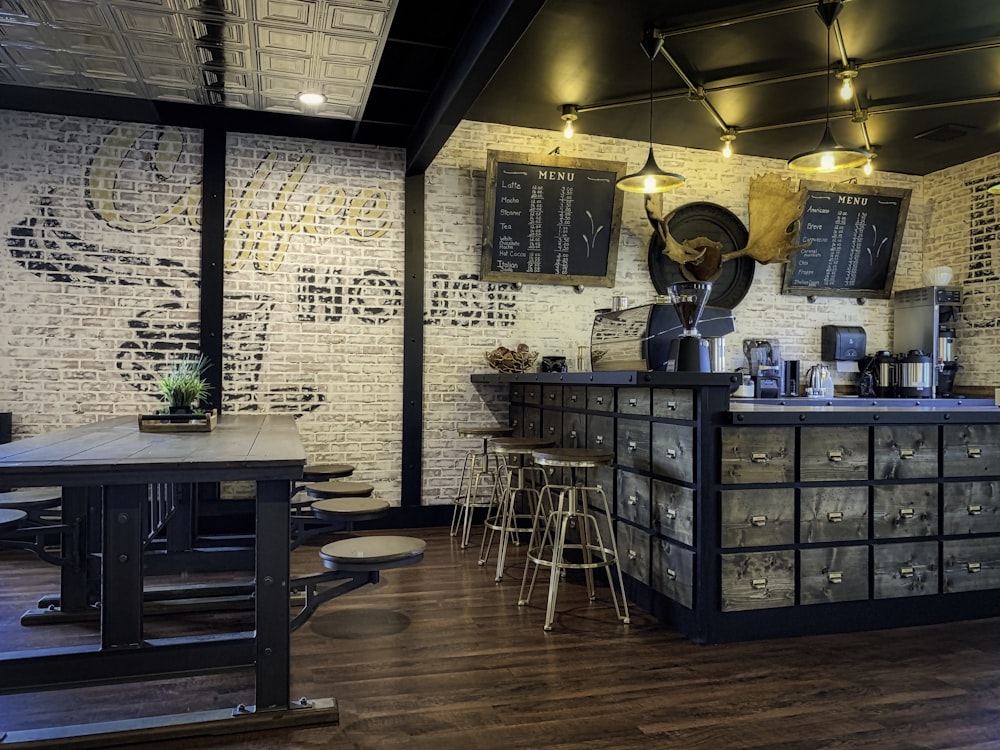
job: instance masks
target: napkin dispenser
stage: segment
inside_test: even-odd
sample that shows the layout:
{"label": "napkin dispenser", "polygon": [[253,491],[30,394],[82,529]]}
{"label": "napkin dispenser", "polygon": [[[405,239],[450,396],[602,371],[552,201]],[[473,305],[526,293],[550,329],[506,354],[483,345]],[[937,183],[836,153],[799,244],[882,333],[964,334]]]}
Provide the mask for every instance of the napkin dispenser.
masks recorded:
{"label": "napkin dispenser", "polygon": [[[651,303],[622,310],[601,312],[595,317],[591,338],[591,371],[667,370],[671,342],[682,334],[684,329],[673,305],[668,303]],[[731,310],[706,306],[697,327],[702,338],[722,337],[735,331],[735,321]]]}
{"label": "napkin dispenser", "polygon": [[822,329],[821,346],[821,361],[826,362],[833,362],[844,361],[855,362],[859,361],[865,356],[866,348],[866,333],[863,327],[855,326],[823,325]]}

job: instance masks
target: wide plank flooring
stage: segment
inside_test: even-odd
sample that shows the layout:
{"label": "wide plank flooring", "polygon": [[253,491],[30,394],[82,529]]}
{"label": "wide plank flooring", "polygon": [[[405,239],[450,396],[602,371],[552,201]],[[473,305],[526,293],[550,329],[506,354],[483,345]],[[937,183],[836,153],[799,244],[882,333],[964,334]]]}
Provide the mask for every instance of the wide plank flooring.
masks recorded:
{"label": "wide plank flooring", "polygon": [[[477,566],[478,546],[462,551],[444,528],[408,531],[429,541],[426,557],[418,566],[387,572],[379,585],[351,593],[326,604],[293,638],[293,697],[337,698],[342,716],[339,725],[275,730],[141,745],[147,750],[383,749],[446,750],[629,748],[765,748],[769,750],[843,748],[987,750],[1000,747],[1000,643],[997,619],[928,627],[713,646],[696,646],[637,610],[629,627],[617,622],[604,590],[597,603],[588,603],[581,583],[563,583],[555,631],[542,632],[544,591],[537,591],[531,607],[516,606],[523,552],[516,548],[503,584],[494,584],[492,566]],[[239,674],[0,697],[0,731],[235,706],[253,701],[252,674]],[[0,632],[7,649],[91,642],[96,630],[87,624],[22,628],[16,618],[42,593],[56,590],[56,570],[23,553],[0,552]],[[220,620],[247,615],[189,616],[178,621],[148,621],[156,636],[191,627],[210,631]],[[319,569],[315,544],[295,551],[292,565],[298,573]]]}

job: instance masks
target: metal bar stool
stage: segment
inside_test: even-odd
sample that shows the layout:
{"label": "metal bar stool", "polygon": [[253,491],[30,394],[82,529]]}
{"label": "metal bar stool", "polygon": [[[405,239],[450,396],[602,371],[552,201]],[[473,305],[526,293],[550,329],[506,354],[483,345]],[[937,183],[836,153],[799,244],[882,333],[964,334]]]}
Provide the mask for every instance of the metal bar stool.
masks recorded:
{"label": "metal bar stool", "polygon": [[[488,451],[488,441],[493,438],[508,437],[513,432],[512,428],[497,425],[492,427],[463,426],[456,429],[460,438],[478,438],[482,440],[482,449],[471,449],[467,451],[463,467],[463,471],[454,505],[453,516],[450,531],[451,536],[456,536],[461,529],[461,549],[468,548],[474,508],[488,506],[496,490],[497,471]],[[480,496],[480,487],[485,481],[488,485],[489,495],[484,498]]]}
{"label": "metal bar stool", "polygon": [[[530,600],[539,566],[551,568],[544,631],[552,630],[560,575],[566,569],[580,569],[584,571],[590,601],[596,600],[593,572],[597,568],[605,568],[617,617],[626,625],[630,622],[613,529],[608,540],[603,538],[598,520],[590,511],[593,507],[606,515],[609,525],[612,517],[606,495],[601,487],[577,484],[576,470],[609,465],[613,460],[613,453],[585,448],[534,449],[532,459],[540,466],[569,469],[571,478],[568,485],[547,484],[542,491],[542,497],[548,496],[550,507],[547,512],[543,510],[544,502],[540,501],[535,516],[519,598],[519,606],[527,605]],[[572,522],[576,523],[580,543],[567,540],[567,532]],[[566,559],[566,551],[579,551],[580,562]],[[614,568],[622,601],[620,607],[611,568]],[[555,504],[551,499],[553,492],[558,495]]]}
{"label": "metal bar stool", "polygon": [[20,510],[25,511],[28,522],[39,524],[46,524],[45,512],[60,505],[62,500],[62,488],[58,486],[51,487],[32,487],[0,492],[0,509]]}
{"label": "metal bar stool", "polygon": [[530,464],[531,450],[552,447],[556,440],[543,438],[506,438],[502,437],[489,440],[489,452],[494,455],[499,471],[497,489],[487,512],[480,552],[479,565],[484,566],[488,560],[495,538],[499,532],[498,551],[495,582],[502,582],[508,543],[520,544],[519,535],[531,533],[540,497],[540,488],[546,484],[546,474],[543,468]]}
{"label": "metal bar stool", "polygon": [[335,480],[308,483],[299,488],[291,499],[291,514],[292,526],[291,545],[293,550],[309,538],[341,529],[332,526],[319,514],[315,513],[315,505],[318,500],[341,498],[368,498],[373,494],[374,486],[367,482]]}

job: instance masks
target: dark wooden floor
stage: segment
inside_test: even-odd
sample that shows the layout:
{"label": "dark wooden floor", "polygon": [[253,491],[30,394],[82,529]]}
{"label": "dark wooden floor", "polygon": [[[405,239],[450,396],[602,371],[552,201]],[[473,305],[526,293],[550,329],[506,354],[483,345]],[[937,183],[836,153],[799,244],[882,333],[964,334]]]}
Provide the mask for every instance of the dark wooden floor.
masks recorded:
{"label": "dark wooden floor", "polygon": [[[877,632],[712,646],[696,646],[637,612],[630,627],[617,623],[607,598],[589,605],[580,584],[564,583],[555,631],[542,632],[542,596],[526,609],[516,607],[521,557],[517,552],[503,584],[494,585],[492,569],[477,566],[477,550],[460,551],[444,529],[418,530],[429,543],[426,559],[417,566],[386,573],[381,584],[331,601],[293,636],[293,697],[337,697],[341,711],[341,724],[142,745],[147,750],[414,748],[419,750],[541,748],[766,748],[770,750],[845,748],[982,750],[1000,748],[1000,639],[996,620]],[[254,701],[249,674],[0,697],[0,731],[49,725],[225,707]],[[16,618],[43,591],[55,590],[55,571],[21,552],[0,552],[0,636],[8,649],[44,644],[86,642],[94,635],[89,626],[21,627]],[[317,568],[314,546],[296,550],[293,567],[300,572]],[[212,620],[189,617],[184,626],[211,628]]]}

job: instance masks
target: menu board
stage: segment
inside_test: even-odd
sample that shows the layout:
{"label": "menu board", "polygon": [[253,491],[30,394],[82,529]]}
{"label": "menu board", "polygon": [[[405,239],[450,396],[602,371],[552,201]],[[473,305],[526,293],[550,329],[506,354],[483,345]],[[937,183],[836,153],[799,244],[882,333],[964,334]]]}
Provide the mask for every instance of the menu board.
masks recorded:
{"label": "menu board", "polygon": [[625,174],[625,163],[554,156],[529,156],[510,152],[488,151],[488,161],[481,278],[485,281],[537,283],[614,287],[623,193],[615,188],[616,181]]}
{"label": "menu board", "polygon": [[809,246],[793,254],[785,269],[782,292],[787,294],[886,299],[890,297],[911,194],[910,190],[847,184],[803,183],[809,192],[795,245],[812,240]]}

